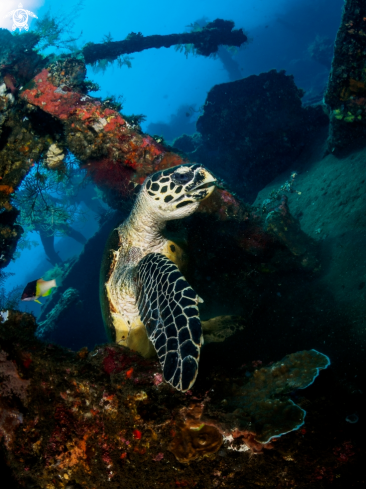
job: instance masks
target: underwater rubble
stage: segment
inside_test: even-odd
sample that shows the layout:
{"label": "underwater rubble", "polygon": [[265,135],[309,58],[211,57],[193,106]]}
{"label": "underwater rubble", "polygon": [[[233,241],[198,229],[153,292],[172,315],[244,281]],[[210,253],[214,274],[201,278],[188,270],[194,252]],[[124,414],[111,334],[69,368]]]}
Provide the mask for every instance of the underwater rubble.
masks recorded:
{"label": "underwater rubble", "polygon": [[[326,448],[327,462],[322,461],[324,473],[341,472],[340,467],[355,456],[355,447],[339,435],[334,439],[324,438],[322,445],[316,448],[313,443],[329,429],[323,404],[296,394],[296,401],[290,401],[295,390],[311,384],[321,368],[326,368],[329,362],[326,356],[314,351],[302,352],[285,357],[282,361],[265,366],[258,361],[250,367],[232,372],[233,382],[227,383],[224,372],[213,371],[202,386],[183,394],[164,383],[157,362],[144,359],[138,354],[118,345],[100,345],[90,352],[86,347],[76,353],[58,346],[41,342],[34,337],[36,323],[32,315],[9,310],[8,318],[0,324],[0,376],[1,380],[0,433],[4,443],[7,462],[22,486],[48,489],[69,487],[76,484],[90,488],[118,487],[122,484],[128,487],[149,487],[157,483],[162,487],[224,487],[231,484],[240,489],[254,483],[276,488],[276,481],[291,480],[294,487],[307,487],[319,478],[319,458]],[[303,424],[305,410],[309,410],[310,424],[299,430]],[[241,397],[253,399],[243,407]],[[267,470],[257,472],[265,461]],[[279,438],[282,432],[297,430]],[[252,453],[259,453],[259,458],[252,459]],[[258,399],[258,385],[262,395]]]}

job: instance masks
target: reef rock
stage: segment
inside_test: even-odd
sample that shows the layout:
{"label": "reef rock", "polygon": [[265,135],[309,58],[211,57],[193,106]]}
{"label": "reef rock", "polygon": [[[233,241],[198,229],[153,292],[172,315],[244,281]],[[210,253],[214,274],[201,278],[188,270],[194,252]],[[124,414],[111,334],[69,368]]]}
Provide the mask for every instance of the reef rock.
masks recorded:
{"label": "reef rock", "polygon": [[314,139],[312,147],[308,148],[287,172],[279,176],[258,194],[257,205],[262,206],[271,194],[276,193],[292,172],[297,172],[293,187],[297,190],[288,193],[288,206],[305,233],[312,238],[314,245],[318,251],[319,266],[316,274],[308,274],[305,280],[300,279],[290,287],[281,279],[273,301],[267,296],[267,308],[253,318],[253,324],[258,321],[269,326],[267,332],[276,331],[272,338],[272,348],[281,348],[282,335],[286,335],[286,345],[296,352],[301,343],[305,346],[318,349],[332,358],[332,368],[352,392],[359,392],[365,382],[364,328],[365,306],[366,263],[364,258],[366,243],[366,182],[366,170],[365,166],[366,148],[359,148],[341,159],[333,154],[326,154],[328,133],[324,130]]}
{"label": "reef rock", "polygon": [[253,75],[241,80],[214,86],[209,92],[204,107],[204,112],[197,121],[197,129],[202,135],[203,145],[190,154],[191,158],[204,164],[227,181],[238,194],[248,202],[253,202],[258,192],[277,175],[287,168],[302,151],[317,127],[328,124],[328,119],[321,107],[302,107],[301,100],[304,92],[296,87],[292,76],[274,70],[258,75]]}
{"label": "reef rock", "polygon": [[[91,353],[85,348],[75,353],[50,344],[44,344],[34,337],[36,324],[33,316],[10,310],[7,322],[0,324],[0,377],[7,387],[0,389],[0,433],[6,440],[5,455],[8,463],[21,485],[36,483],[42,489],[65,488],[78,484],[83,487],[134,486],[142,481],[149,488],[162,479],[162,487],[168,488],[172,479],[187,487],[199,484],[209,488],[222,470],[232,473],[233,485],[239,482],[243,473],[234,454],[230,455],[230,440],[226,440],[220,432],[220,417],[214,415],[211,408],[209,422],[205,422],[203,413],[212,404],[206,393],[216,390],[214,406],[225,406],[225,391],[213,387],[225,381],[222,375],[206,379],[204,389],[195,386],[192,393],[182,394],[165,383],[157,381],[160,372],[158,362],[144,359],[138,354],[118,345],[97,346]],[[310,383],[316,374],[316,369],[326,367],[322,354],[302,352],[268,368],[258,369],[240,391],[243,398],[251,400],[240,402],[250,410],[257,401],[255,415],[260,424],[262,415],[265,422],[265,437],[274,430],[278,436],[289,427],[289,419],[283,427],[277,422],[280,412],[284,416],[289,408],[285,401],[276,400],[273,410],[270,398],[290,391]],[[231,389],[235,389],[236,380],[246,378],[243,371],[235,370]],[[188,463],[182,473],[178,462]],[[271,431],[269,427],[273,422],[276,426]]]}

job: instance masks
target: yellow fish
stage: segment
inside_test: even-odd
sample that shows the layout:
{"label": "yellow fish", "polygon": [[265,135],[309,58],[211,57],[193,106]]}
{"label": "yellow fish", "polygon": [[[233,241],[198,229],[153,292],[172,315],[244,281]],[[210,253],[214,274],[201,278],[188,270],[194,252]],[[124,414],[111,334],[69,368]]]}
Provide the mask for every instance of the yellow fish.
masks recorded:
{"label": "yellow fish", "polygon": [[34,301],[40,304],[43,304],[37,299],[40,297],[45,297],[50,295],[53,288],[58,286],[56,280],[56,279],[45,281],[42,278],[28,283],[25,288],[22,294],[21,299],[23,301]]}

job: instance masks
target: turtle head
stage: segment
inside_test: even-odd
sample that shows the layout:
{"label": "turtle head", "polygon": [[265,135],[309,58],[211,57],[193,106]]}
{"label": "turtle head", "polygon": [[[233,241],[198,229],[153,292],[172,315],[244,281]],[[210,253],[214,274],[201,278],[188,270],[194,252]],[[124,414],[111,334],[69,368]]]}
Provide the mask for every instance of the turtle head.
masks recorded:
{"label": "turtle head", "polygon": [[216,179],[211,173],[202,166],[198,164],[185,164],[155,173],[148,177],[145,181],[142,190],[145,194],[154,210],[158,216],[166,220],[179,219],[192,214],[198,207],[200,202],[207,198],[214,191]]}

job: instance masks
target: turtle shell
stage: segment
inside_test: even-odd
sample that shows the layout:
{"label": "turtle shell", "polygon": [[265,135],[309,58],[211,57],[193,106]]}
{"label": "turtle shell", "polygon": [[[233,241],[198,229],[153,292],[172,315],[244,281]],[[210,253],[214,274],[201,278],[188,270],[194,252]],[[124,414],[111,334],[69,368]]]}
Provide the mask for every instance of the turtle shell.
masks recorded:
{"label": "turtle shell", "polygon": [[114,270],[116,264],[115,253],[121,247],[119,232],[118,234],[118,229],[114,229],[110,234],[105,247],[102,259],[100,274],[100,279],[99,286],[101,310],[106,333],[109,341],[114,342],[116,341],[116,333],[111,316],[111,311],[109,298],[108,298],[105,286]]}

